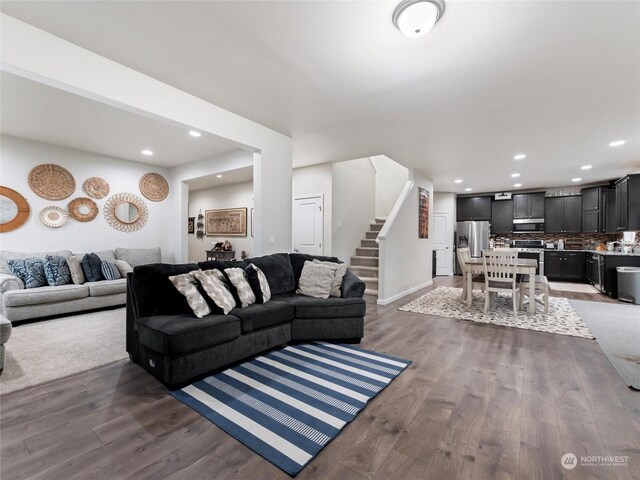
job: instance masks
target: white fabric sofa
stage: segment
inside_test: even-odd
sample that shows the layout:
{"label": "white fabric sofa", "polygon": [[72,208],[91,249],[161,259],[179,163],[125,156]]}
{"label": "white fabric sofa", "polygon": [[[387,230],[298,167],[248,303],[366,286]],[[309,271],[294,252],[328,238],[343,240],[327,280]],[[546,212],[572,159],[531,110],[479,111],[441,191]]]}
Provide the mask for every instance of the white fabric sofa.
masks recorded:
{"label": "white fabric sofa", "polygon": [[[72,255],[71,251],[65,250],[56,252],[25,253],[4,251],[0,252],[0,294],[1,314],[13,323],[42,317],[126,304],[126,278],[93,282],[86,282],[80,285],[72,284],[57,286],[49,286],[27,289],[19,278],[11,274],[6,261],[15,258],[43,258],[47,255],[62,256],[66,257]],[[117,249],[94,252],[104,261],[124,260],[133,267],[140,265],[161,262],[161,248],[139,249],[115,248]]]}

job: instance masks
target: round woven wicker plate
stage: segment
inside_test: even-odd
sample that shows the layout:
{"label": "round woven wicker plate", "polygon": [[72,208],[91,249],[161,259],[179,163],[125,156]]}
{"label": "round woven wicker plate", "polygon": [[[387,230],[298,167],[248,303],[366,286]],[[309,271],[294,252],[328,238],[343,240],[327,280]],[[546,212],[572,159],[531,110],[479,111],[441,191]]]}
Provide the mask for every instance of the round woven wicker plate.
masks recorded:
{"label": "round woven wicker plate", "polygon": [[70,172],[61,166],[53,164],[42,164],[35,167],[29,172],[28,179],[29,186],[36,194],[42,198],[53,201],[67,198],[75,192],[76,184],[74,178]]}
{"label": "round woven wicker plate", "polygon": [[155,202],[159,202],[163,200],[168,196],[169,190],[169,186],[165,178],[159,174],[155,173],[147,173],[140,179],[139,186],[141,193],[148,199]]}
{"label": "round woven wicker plate", "polygon": [[93,198],[97,199],[101,199],[107,196],[110,189],[107,181],[99,177],[89,177],[83,184],[83,191],[88,195]]}
{"label": "round woven wicker plate", "polygon": [[79,197],[71,201],[68,206],[69,215],[76,220],[80,222],[88,222],[93,220],[98,215],[98,206],[94,201],[86,197]]}
{"label": "round woven wicker plate", "polygon": [[65,224],[68,218],[68,214],[63,208],[56,206],[47,206],[41,210],[39,216],[41,223],[48,227],[53,228],[58,228]]}
{"label": "round woven wicker plate", "polygon": [[[149,214],[148,209],[143,199],[136,195],[131,193],[116,193],[109,198],[106,202],[103,209],[103,214],[108,224],[118,231],[127,232],[133,232],[142,228],[147,222]],[[137,217],[129,221],[124,221],[118,218],[117,211],[122,204],[131,204],[136,208]]]}

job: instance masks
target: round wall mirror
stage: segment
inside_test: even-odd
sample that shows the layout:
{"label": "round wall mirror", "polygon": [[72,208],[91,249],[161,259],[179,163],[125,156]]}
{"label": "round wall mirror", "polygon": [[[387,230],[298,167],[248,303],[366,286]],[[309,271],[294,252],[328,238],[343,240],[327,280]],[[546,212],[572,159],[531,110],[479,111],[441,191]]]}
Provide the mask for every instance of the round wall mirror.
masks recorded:
{"label": "round wall mirror", "polygon": [[8,187],[0,186],[0,233],[8,232],[16,229],[23,225],[28,219],[30,208],[26,199],[16,191]]}
{"label": "round wall mirror", "polygon": [[133,223],[138,220],[139,216],[140,216],[138,208],[134,203],[128,202],[122,202],[116,206],[115,211],[115,215],[119,221],[125,223],[129,224]]}

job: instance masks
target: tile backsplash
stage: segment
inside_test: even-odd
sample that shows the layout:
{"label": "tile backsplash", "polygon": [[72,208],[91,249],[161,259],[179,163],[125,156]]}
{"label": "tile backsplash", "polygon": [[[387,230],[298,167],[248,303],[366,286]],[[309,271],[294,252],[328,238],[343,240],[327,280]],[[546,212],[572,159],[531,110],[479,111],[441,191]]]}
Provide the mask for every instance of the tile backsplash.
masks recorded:
{"label": "tile backsplash", "polygon": [[[581,240],[584,247],[594,246],[600,243],[604,243],[612,241],[621,241],[622,237],[622,233],[593,233],[571,234],[554,234],[542,232],[538,233],[514,234],[510,235],[490,235],[497,245],[503,245],[508,246],[512,240],[516,239],[521,240],[542,240],[546,242],[556,242],[560,239],[566,240],[571,239]],[[639,234],[636,234],[636,242],[640,242]]]}

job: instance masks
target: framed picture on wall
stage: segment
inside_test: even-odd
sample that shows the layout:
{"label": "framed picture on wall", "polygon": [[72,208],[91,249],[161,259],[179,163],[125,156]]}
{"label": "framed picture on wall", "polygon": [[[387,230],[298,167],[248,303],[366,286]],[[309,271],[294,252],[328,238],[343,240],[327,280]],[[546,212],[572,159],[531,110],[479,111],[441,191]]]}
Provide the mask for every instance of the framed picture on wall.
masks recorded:
{"label": "framed picture on wall", "polygon": [[247,208],[242,208],[207,210],[205,213],[205,234],[208,236],[247,236]]}
{"label": "framed picture on wall", "polygon": [[429,191],[425,189],[419,187],[419,239],[429,239]]}
{"label": "framed picture on wall", "polygon": [[195,228],[195,217],[188,217],[188,234],[194,234]]}

